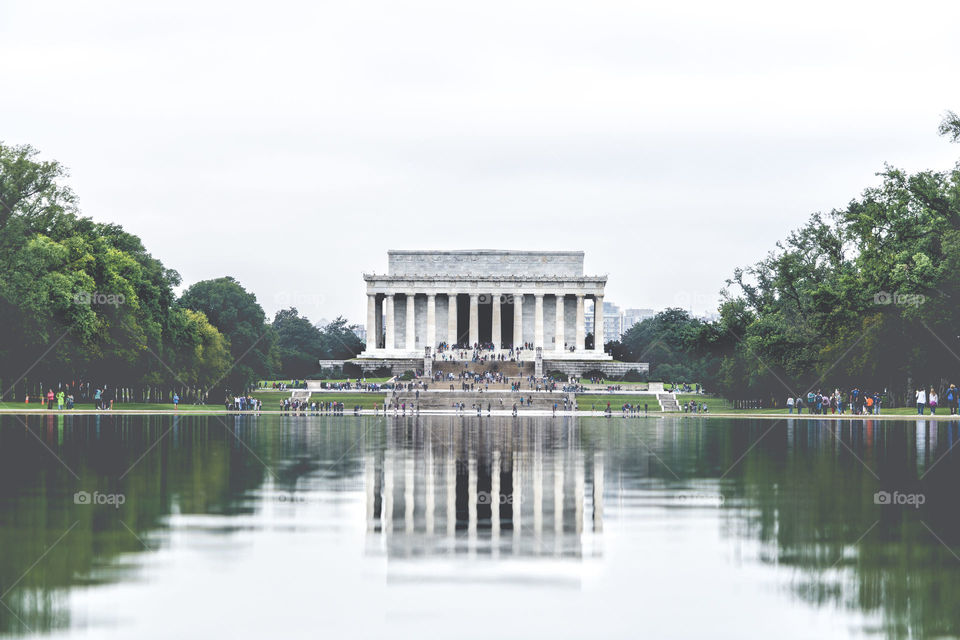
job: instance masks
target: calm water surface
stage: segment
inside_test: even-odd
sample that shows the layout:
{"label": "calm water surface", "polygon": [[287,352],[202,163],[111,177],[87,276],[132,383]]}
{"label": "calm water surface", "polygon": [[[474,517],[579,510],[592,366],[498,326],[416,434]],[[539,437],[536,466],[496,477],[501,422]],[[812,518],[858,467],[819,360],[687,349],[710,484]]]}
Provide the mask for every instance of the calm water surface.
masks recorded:
{"label": "calm water surface", "polygon": [[960,522],[957,516],[960,462],[950,448],[960,436],[960,425],[922,421],[874,422],[791,420],[413,417],[407,418],[337,417],[5,416],[0,418],[0,635],[111,638],[311,638],[331,634],[347,637],[624,637],[956,637],[960,632]]}

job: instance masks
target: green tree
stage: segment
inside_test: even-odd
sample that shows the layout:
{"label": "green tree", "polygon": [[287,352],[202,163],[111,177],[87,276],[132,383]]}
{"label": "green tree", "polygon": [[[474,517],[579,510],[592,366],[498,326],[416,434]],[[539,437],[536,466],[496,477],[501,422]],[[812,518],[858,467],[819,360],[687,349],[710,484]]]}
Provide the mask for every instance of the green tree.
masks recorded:
{"label": "green tree", "polygon": [[183,308],[203,312],[208,319],[228,340],[233,364],[224,382],[224,389],[240,393],[257,379],[271,374],[280,366],[274,348],[276,333],[266,322],[265,313],[253,294],[246,291],[232,276],[194,283],[186,290],[178,301],[178,305]]}

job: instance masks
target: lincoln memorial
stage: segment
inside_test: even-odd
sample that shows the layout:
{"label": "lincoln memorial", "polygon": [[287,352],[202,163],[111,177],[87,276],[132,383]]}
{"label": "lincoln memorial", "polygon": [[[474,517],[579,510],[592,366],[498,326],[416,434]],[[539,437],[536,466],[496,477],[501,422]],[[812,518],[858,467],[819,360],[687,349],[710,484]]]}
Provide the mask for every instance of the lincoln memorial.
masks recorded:
{"label": "lincoln memorial", "polygon": [[[367,345],[359,360],[397,361],[435,357],[441,352],[446,360],[455,357],[455,348],[471,350],[477,347],[497,353],[512,350],[520,362],[533,361],[539,349],[544,360],[602,364],[613,359],[603,351],[603,300],[606,275],[585,275],[583,251],[525,251],[479,250],[438,251],[390,250],[386,273],[365,273],[367,301]],[[585,314],[592,313],[598,333],[590,349],[586,347]]]}
{"label": "lincoln memorial", "polygon": [[[469,251],[389,251],[387,274],[363,274],[367,285],[367,338],[366,357],[422,357],[427,346],[435,353],[437,346],[471,348],[479,345],[496,350],[525,347],[526,358],[532,359],[537,346],[552,359],[611,359],[603,352],[602,319],[603,299],[606,276],[588,276],[583,273],[584,252],[560,251],[513,251],[473,250]],[[588,300],[600,332],[592,349],[585,348],[585,316]]]}

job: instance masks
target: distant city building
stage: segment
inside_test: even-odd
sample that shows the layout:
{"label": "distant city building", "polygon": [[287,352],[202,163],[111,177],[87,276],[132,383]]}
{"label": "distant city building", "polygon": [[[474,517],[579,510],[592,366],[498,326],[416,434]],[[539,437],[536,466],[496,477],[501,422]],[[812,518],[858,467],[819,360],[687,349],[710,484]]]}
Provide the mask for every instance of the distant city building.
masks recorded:
{"label": "distant city building", "polygon": [[[608,302],[604,302],[603,306],[604,330],[604,341],[608,342],[620,340],[624,331],[623,324],[623,315],[619,307],[615,304]],[[586,318],[585,329],[587,334],[594,334],[594,314],[588,314]]]}
{"label": "distant city building", "polygon": [[359,325],[354,325],[350,327],[352,331],[362,342],[366,343],[367,334],[367,330],[365,326]]}
{"label": "distant city building", "polygon": [[636,324],[646,319],[653,318],[657,313],[652,309],[645,308],[643,309],[632,308],[624,310],[623,315],[623,332],[625,333]]}
{"label": "distant city building", "polygon": [[694,317],[705,322],[717,322],[720,318],[720,314],[715,312],[708,312],[697,315]]}

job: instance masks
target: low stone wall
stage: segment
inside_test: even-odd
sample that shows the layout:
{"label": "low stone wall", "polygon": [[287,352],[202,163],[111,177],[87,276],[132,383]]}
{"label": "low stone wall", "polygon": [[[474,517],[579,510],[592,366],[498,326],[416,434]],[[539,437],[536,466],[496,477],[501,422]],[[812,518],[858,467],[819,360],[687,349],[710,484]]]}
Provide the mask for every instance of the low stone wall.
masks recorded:
{"label": "low stone wall", "polygon": [[[599,370],[607,377],[613,379],[624,376],[630,371],[641,373],[649,373],[649,364],[632,362],[551,360],[544,358],[544,373],[559,371],[570,376],[580,376],[589,371]],[[423,358],[394,358],[372,359],[357,358],[348,362],[360,367],[365,374],[385,366],[390,368],[392,375],[402,375],[405,371],[423,369]],[[516,363],[502,362],[489,362],[482,365],[453,361],[435,361],[433,364],[434,370],[462,370],[464,364],[468,364],[471,370],[491,370],[493,364],[503,368],[510,375],[518,375],[514,370]],[[521,364],[523,376],[532,374],[532,362],[525,362]]]}
{"label": "low stone wall", "polygon": [[360,367],[365,375],[385,366],[389,367],[392,375],[398,376],[409,370],[415,371],[423,369],[424,362],[423,358],[412,358],[406,359],[402,358],[390,359],[354,359],[349,362]]}
{"label": "low stone wall", "polygon": [[649,363],[609,361],[603,362],[552,360],[544,359],[544,373],[559,371],[569,376],[580,376],[589,371],[599,370],[606,376],[610,378],[619,378],[634,370],[639,373],[649,373]]}

